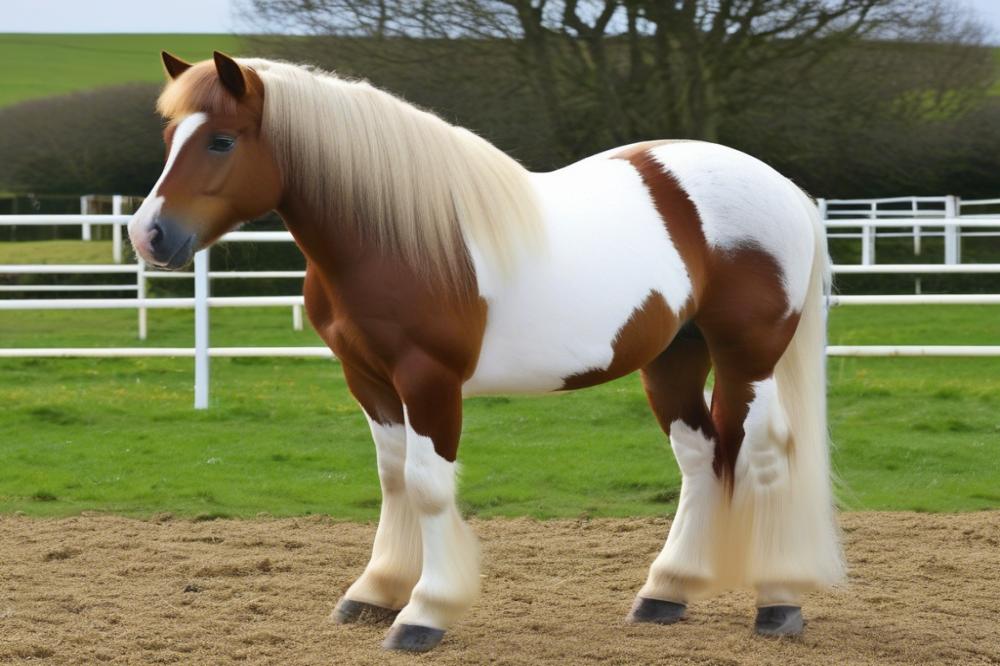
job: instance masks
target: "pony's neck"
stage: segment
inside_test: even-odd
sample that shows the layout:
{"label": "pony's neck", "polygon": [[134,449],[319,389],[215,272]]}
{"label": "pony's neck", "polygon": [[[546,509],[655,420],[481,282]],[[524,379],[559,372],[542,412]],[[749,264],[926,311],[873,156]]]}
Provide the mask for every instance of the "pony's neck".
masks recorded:
{"label": "pony's neck", "polygon": [[292,192],[284,197],[277,210],[282,219],[309,263],[320,269],[323,274],[333,279],[351,272],[354,266],[374,250],[357,231],[353,225],[338,224],[336,220],[324,219],[324,215],[306,200]]}
{"label": "pony's neck", "polygon": [[328,300],[338,303],[338,316],[350,317],[365,307],[363,302],[374,294],[389,298],[404,291],[413,297],[435,303],[442,308],[464,308],[479,301],[476,276],[471,268],[452,279],[442,280],[408,264],[372,242],[353,225],[339,225],[334,221],[325,220],[301,198],[289,197],[276,209],[307,260],[309,273],[326,294]]}
{"label": "pony's neck", "polygon": [[[526,170],[487,141],[366,83],[352,82],[286,64],[253,61],[248,64],[258,69],[266,88],[264,129],[286,180],[287,200],[284,215],[294,233],[305,234],[305,228],[321,223],[334,230],[334,245],[353,231],[363,244],[402,261],[415,271],[450,279],[461,276],[468,264],[466,242],[473,243],[486,262],[503,267],[511,266],[515,255],[541,238],[539,208]],[[311,209],[303,212],[295,201],[304,200]]]}

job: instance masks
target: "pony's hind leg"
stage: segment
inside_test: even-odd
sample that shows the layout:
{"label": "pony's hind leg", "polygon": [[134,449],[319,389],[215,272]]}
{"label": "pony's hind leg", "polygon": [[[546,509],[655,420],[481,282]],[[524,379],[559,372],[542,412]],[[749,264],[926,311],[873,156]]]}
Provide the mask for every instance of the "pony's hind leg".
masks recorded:
{"label": "pony's hind leg", "polygon": [[804,629],[799,600],[804,592],[837,582],[843,569],[833,516],[826,442],[823,372],[806,370],[813,365],[822,368],[822,346],[809,341],[816,313],[810,312],[806,326],[794,317],[780,321],[777,326],[756,329],[755,334],[729,337],[710,327],[707,332],[716,372],[712,414],[719,440],[717,468],[730,481],[733,491],[724,506],[716,560],[724,587],[748,587],[756,590],[758,611],[755,630],[762,635],[796,635]]}
{"label": "pony's hind leg", "polygon": [[788,430],[769,369],[765,378],[757,382],[741,371],[734,371],[726,353],[717,353],[711,417],[701,395],[705,372],[692,372],[692,364],[707,368],[709,351],[703,338],[677,341],[644,372],[645,387],[662,426],[668,433],[682,476],[680,500],[666,543],[651,567],[646,584],[640,592],[629,618],[634,621],[669,623],[682,618],[687,602],[726,588],[754,586],[758,595],[757,632],[772,635],[800,633],[803,626],[799,603],[800,588],[782,578],[761,573],[776,566],[797,536],[792,525],[787,525],[788,482]]}
{"label": "pony's hind leg", "polygon": [[789,426],[779,399],[775,379],[770,375],[758,381],[735,378],[723,373],[717,380],[713,401],[713,411],[720,434],[721,445],[728,451],[723,457],[735,456],[732,471],[732,494],[723,511],[717,561],[723,576],[720,582],[724,587],[750,587],[756,591],[758,612],[755,626],[757,633],[768,635],[797,635],[804,629],[799,599],[807,587],[795,580],[795,569],[806,564],[811,554],[803,552],[800,542],[803,526],[794,520],[795,504],[801,500],[792,491]]}
{"label": "pony's hind leg", "polygon": [[651,406],[661,427],[669,436],[682,476],[679,504],[664,547],[651,566],[646,583],[640,591],[629,616],[630,621],[669,624],[682,618],[688,601],[699,596],[712,587],[716,574],[714,560],[718,528],[718,509],[723,496],[723,487],[713,468],[715,448],[715,430],[704,399],[704,386],[710,363],[708,349],[700,331],[690,324],[681,330],[668,348],[642,371],[643,382]]}

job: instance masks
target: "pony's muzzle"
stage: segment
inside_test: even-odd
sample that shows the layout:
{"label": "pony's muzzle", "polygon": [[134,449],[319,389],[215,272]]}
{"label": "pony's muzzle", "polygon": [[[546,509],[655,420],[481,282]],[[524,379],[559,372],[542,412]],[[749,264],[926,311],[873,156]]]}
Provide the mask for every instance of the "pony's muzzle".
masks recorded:
{"label": "pony's muzzle", "polygon": [[179,223],[159,215],[148,227],[145,246],[149,253],[145,258],[153,264],[159,267],[171,270],[179,269],[189,263],[195,250],[197,243],[196,235],[188,231]]}

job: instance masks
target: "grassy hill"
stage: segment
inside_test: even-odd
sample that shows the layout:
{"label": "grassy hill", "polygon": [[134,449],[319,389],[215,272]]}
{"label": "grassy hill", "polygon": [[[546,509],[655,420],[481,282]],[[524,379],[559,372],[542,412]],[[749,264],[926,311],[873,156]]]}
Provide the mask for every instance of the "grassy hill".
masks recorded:
{"label": "grassy hill", "polygon": [[160,50],[166,49],[185,59],[200,60],[211,56],[213,49],[232,53],[240,53],[240,39],[234,35],[210,34],[0,34],[0,107],[29,99],[54,95],[101,86],[135,82],[160,82],[163,78],[159,57]]}
{"label": "grassy hill", "polygon": [[[214,49],[237,55],[242,51],[239,36],[223,34],[24,34],[0,33],[0,107],[25,100],[102,86],[134,82],[158,82],[163,79],[159,61],[159,51],[165,49],[188,60],[206,59]],[[991,93],[1000,97],[1000,47],[994,50],[998,76]]]}

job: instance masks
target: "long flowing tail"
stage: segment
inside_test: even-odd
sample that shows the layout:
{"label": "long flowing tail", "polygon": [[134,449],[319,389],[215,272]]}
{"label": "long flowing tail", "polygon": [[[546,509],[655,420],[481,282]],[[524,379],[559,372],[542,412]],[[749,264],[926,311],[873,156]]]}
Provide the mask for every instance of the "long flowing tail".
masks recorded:
{"label": "long flowing tail", "polygon": [[[773,383],[763,382],[754,385],[765,411],[751,411],[747,418],[746,435],[751,444],[740,449],[733,497],[727,517],[729,537],[720,553],[721,570],[733,576],[729,586],[748,586],[758,588],[758,602],[796,599],[802,592],[835,584],[843,579],[845,568],[835,516],[830,469],[829,442],[826,419],[826,298],[830,288],[830,268],[822,219],[814,203],[803,193],[802,204],[813,225],[815,248],[807,296],[794,337],[775,368]],[[747,471],[762,464],[774,472],[764,476]],[[780,458],[784,464],[767,466]]]}
{"label": "long flowing tail", "polygon": [[768,507],[778,513],[771,518],[785,522],[782,531],[788,531],[795,544],[784,544],[781,549],[796,561],[772,561],[784,576],[801,577],[806,587],[824,587],[843,580],[845,568],[835,516],[830,459],[830,439],[827,425],[826,366],[827,297],[831,288],[831,272],[824,224],[816,204],[803,192],[802,201],[813,227],[815,247],[808,293],[795,334],[775,369],[778,400],[790,433],[789,460],[789,484],[786,497],[776,498],[782,505]]}

